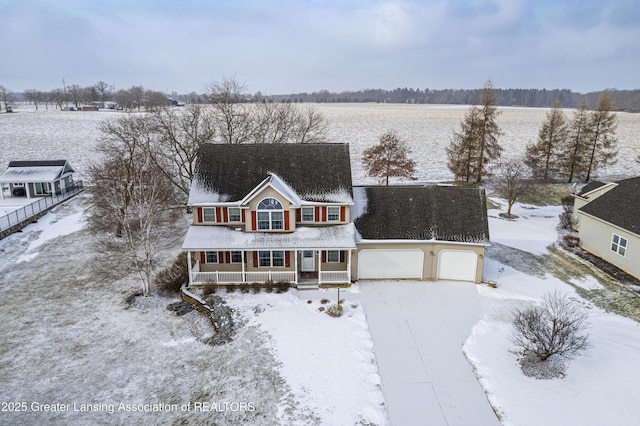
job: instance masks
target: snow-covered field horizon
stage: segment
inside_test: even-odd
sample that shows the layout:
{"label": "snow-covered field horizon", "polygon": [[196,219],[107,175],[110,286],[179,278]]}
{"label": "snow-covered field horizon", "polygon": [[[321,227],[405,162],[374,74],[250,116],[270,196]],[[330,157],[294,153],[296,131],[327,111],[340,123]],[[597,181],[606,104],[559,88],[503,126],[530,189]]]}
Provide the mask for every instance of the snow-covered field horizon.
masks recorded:
{"label": "snow-covered field horizon", "polygon": [[[360,159],[364,150],[369,146],[376,144],[380,135],[389,130],[396,130],[401,138],[411,147],[416,164],[416,176],[419,181],[447,181],[453,178],[446,166],[447,162],[445,147],[449,144],[453,130],[458,130],[460,122],[469,107],[462,105],[353,104],[310,104],[327,118],[329,142],[350,144],[354,184],[359,185],[376,183],[365,175]],[[79,178],[85,178],[89,166],[95,161],[97,144],[100,137],[99,125],[103,120],[114,119],[124,113],[115,111],[93,112],[46,110],[35,111],[31,105],[22,105],[12,114],[0,114],[0,170],[4,170],[11,160],[68,159],[76,169]],[[527,143],[535,140],[548,108],[500,107],[497,121],[503,132],[499,140],[503,147],[505,157],[517,156],[523,153]],[[618,162],[595,173],[594,178],[613,180],[640,174],[640,165],[634,161],[640,153],[640,145],[637,141],[637,136],[640,132],[640,114],[628,113],[618,113]],[[572,110],[566,110],[567,117],[572,117]]]}

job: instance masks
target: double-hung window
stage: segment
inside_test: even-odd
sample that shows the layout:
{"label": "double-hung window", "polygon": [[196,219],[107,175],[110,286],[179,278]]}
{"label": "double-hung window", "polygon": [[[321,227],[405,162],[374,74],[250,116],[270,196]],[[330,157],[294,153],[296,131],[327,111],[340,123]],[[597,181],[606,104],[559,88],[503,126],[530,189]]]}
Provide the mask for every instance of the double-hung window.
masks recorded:
{"label": "double-hung window", "polygon": [[340,219],[340,207],[336,206],[329,206],[331,207],[327,207],[327,221],[339,221]]}
{"label": "double-hung window", "polygon": [[259,251],[258,255],[259,263],[259,267],[278,267],[285,266],[285,260],[284,251]]}
{"label": "double-hung window", "polygon": [[216,220],[216,210],[215,208],[211,208],[203,207],[202,210],[202,218],[203,222],[215,222]]}
{"label": "double-hung window", "polygon": [[240,251],[232,251],[231,254],[231,263],[242,263],[243,258],[242,256],[242,252]]}
{"label": "double-hung window", "polygon": [[329,250],[331,251],[327,251],[327,256],[326,258],[328,263],[336,263],[340,261],[340,252],[337,250]]}
{"label": "double-hung window", "polygon": [[314,215],[315,208],[311,206],[312,207],[302,207],[302,211],[301,216],[302,222],[314,222],[315,220],[315,213]]}
{"label": "double-hung window", "polygon": [[228,210],[228,216],[229,222],[240,222],[241,220],[241,212],[240,208],[234,207],[229,207]]}
{"label": "double-hung window", "polygon": [[617,253],[622,256],[625,256],[627,247],[627,239],[624,238],[614,233],[612,237],[611,250]]}
{"label": "double-hung window", "polygon": [[205,253],[205,259],[206,263],[218,263],[218,252],[216,251],[208,251],[206,252]]}
{"label": "double-hung window", "polygon": [[257,228],[260,230],[280,230],[284,229],[284,213],[282,204],[277,200],[273,198],[267,198],[258,203],[257,214]]}

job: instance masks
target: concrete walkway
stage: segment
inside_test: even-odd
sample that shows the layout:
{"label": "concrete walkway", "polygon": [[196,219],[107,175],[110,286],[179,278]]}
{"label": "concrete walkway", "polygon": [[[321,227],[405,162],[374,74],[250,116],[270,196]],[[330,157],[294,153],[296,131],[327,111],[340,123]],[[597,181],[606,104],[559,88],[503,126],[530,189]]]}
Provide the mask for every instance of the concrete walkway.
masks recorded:
{"label": "concrete walkway", "polygon": [[495,426],[500,424],[462,351],[462,346],[481,314],[480,300],[474,284],[454,282],[360,282],[360,293],[349,294],[349,300],[360,299],[365,311],[373,341],[391,426],[490,426]]}

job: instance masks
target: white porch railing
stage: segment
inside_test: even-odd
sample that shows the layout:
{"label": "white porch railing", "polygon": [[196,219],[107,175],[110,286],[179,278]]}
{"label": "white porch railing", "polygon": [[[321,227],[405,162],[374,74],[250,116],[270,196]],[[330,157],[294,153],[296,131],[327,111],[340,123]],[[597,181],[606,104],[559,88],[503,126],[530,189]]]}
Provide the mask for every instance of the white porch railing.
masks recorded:
{"label": "white porch railing", "polygon": [[192,268],[193,278],[193,284],[204,284],[208,283],[223,284],[246,283],[263,283],[269,281],[277,282],[282,281],[286,281],[292,283],[296,283],[296,271],[275,271],[253,272],[223,272],[219,271],[213,272],[199,272],[199,263]]}
{"label": "white porch railing", "polygon": [[349,275],[347,271],[323,271],[320,275],[320,282],[329,284],[332,283],[349,283]]}

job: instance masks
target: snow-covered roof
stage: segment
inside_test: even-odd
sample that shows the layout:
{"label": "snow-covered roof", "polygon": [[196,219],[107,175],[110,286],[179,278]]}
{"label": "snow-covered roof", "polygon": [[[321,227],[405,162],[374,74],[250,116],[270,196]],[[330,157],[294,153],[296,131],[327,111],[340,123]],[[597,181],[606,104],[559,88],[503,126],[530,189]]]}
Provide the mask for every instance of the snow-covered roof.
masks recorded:
{"label": "snow-covered roof", "polygon": [[74,172],[69,163],[65,160],[33,160],[31,161],[10,161],[7,169],[0,177],[0,182],[10,182],[22,183],[27,182],[31,183],[36,182],[52,182],[60,178],[65,174],[70,174]]}
{"label": "snow-covered roof", "polygon": [[343,225],[316,227],[297,227],[295,232],[278,233],[270,232],[245,232],[222,226],[208,226],[190,225],[182,247],[185,250],[224,250],[289,249],[355,249],[355,229],[352,223]]}
{"label": "snow-covered roof", "polygon": [[52,182],[59,178],[62,174],[64,167],[58,166],[37,166],[35,167],[9,167],[0,177],[0,182]]}
{"label": "snow-covered roof", "polygon": [[222,203],[228,201],[229,197],[218,193],[202,183],[197,176],[194,176],[189,192],[188,203],[190,205],[197,205]]}

